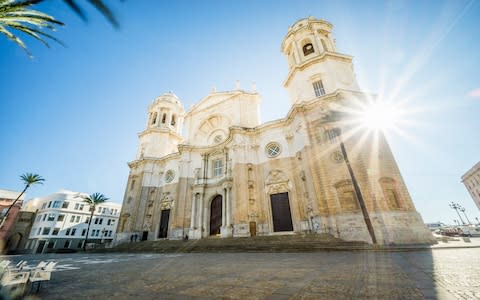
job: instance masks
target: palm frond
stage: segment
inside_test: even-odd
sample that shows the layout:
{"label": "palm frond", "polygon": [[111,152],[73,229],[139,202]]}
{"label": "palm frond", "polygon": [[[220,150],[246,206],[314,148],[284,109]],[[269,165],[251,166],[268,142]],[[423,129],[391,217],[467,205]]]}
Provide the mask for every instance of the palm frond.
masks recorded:
{"label": "palm frond", "polygon": [[28,56],[32,57],[25,44],[19,37],[12,33],[9,29],[13,29],[24,33],[38,40],[48,47],[50,46],[43,37],[51,39],[62,45],[64,44],[60,41],[42,30],[46,29],[54,31],[55,29],[54,25],[62,26],[64,24],[53,17],[45,13],[29,8],[33,5],[41,2],[44,0],[26,0],[22,1],[10,0],[0,0],[0,32],[13,41],[23,49],[24,49]]}
{"label": "palm frond", "polygon": [[40,176],[41,175],[30,173],[24,173],[26,174],[22,174],[20,177],[24,182],[27,186],[29,186],[33,184],[43,184],[43,180],[44,181],[46,180]]}
{"label": "palm frond", "polygon": [[88,196],[84,197],[83,198],[85,203],[89,204],[90,206],[94,206],[101,203],[105,202],[110,198],[108,198],[104,195],[100,193],[94,193]]}
{"label": "palm frond", "polygon": [[31,58],[33,57],[31,53],[26,46],[23,41],[4,27],[5,26],[0,25],[0,33],[2,33],[9,39],[13,41],[26,52],[27,55]]}
{"label": "palm frond", "polygon": [[[114,26],[117,30],[120,26],[115,16],[109,7],[101,0],[87,0],[112,24],[113,28]],[[64,0],[64,1],[82,20],[87,21],[88,21],[88,19],[83,9],[77,4],[75,0]]]}

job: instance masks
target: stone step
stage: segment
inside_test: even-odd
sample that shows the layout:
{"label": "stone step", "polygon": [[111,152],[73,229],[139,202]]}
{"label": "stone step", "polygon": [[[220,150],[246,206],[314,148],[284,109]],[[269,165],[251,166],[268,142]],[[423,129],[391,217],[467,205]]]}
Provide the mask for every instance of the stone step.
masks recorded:
{"label": "stone step", "polygon": [[179,240],[168,240],[146,241],[130,243],[125,243],[109,249],[97,250],[103,252],[158,252],[162,253],[173,252],[307,252],[323,250],[362,249],[367,249],[371,246],[364,242],[346,241],[336,238],[327,234],[309,234],[307,235],[286,235],[264,236],[236,238],[227,238],[211,237],[198,240],[191,240],[187,241]]}

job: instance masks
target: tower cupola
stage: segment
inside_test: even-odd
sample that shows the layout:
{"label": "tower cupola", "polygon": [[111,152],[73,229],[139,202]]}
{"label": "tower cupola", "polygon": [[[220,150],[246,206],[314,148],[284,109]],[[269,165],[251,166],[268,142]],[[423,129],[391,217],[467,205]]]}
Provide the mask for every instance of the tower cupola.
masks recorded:
{"label": "tower cupola", "polygon": [[352,57],[337,52],[335,42],[332,35],[332,26],[329,22],[309,17],[298,21],[290,27],[285,38],[282,43],[281,50],[287,58],[289,72],[284,84],[288,91],[290,97],[293,104],[300,102],[312,100],[339,89],[358,90],[358,86],[353,71]]}
{"label": "tower cupola", "polygon": [[159,158],[178,151],[177,145],[182,141],[181,133],[183,125],[184,113],[184,109],[182,104],[177,96],[171,92],[167,92],[157,98],[149,105],[148,110],[146,129],[139,134],[140,143],[137,155],[137,160],[146,157],[150,157]]}

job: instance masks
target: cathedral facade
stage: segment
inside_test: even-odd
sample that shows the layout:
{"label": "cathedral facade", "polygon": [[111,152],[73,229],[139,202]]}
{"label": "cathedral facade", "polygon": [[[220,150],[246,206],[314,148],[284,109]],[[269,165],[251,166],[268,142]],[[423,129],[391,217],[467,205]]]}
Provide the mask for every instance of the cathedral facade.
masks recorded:
{"label": "cathedral facade", "polygon": [[136,235],[145,240],[218,237],[248,237],[258,235],[309,233],[327,233],[339,238],[381,244],[432,243],[432,237],[416,210],[388,145],[382,134],[370,134],[351,121],[350,111],[352,107],[366,102],[372,95],[361,92],[355,77],[351,56],[337,52],[332,33],[332,25],[326,21],[309,18],[300,20],[290,27],[281,47],[288,61],[288,73],[284,84],[291,101],[291,108],[285,118],[261,124],[259,118],[260,95],[255,91],[236,90],[223,92],[212,92],[185,112],[180,99],[172,93],[167,93],[155,99],[148,108],[146,129],[138,135],[140,142],[135,160],[129,163],[130,170],[117,232],[117,241],[127,241]]}

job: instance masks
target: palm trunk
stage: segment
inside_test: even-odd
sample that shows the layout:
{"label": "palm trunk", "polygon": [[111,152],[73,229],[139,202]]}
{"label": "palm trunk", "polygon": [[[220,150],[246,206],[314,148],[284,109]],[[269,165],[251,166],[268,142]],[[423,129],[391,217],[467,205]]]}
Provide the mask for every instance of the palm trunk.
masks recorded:
{"label": "palm trunk", "polygon": [[92,221],[95,208],[95,205],[91,210],[91,214],[88,224],[86,235],[83,247],[83,250],[86,251],[86,246],[88,239],[90,226]]}
{"label": "palm trunk", "polygon": [[7,210],[3,219],[0,225],[0,228],[2,228],[4,223],[6,220],[11,209],[21,197],[23,195],[30,185],[28,184],[27,184],[24,189],[20,194],[14,201]]}

